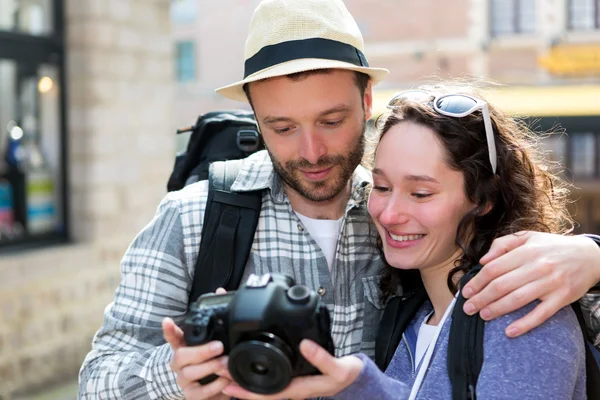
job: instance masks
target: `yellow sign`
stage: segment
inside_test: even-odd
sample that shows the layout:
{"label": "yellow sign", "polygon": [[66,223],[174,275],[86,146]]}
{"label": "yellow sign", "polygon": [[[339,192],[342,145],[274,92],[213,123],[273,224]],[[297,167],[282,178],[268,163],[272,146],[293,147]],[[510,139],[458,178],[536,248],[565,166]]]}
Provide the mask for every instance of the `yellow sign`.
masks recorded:
{"label": "yellow sign", "polygon": [[589,44],[585,45],[577,44],[563,44],[552,47],[548,54],[538,58],[539,65],[545,68],[551,73],[556,75],[571,76],[579,76],[600,75],[600,44]]}

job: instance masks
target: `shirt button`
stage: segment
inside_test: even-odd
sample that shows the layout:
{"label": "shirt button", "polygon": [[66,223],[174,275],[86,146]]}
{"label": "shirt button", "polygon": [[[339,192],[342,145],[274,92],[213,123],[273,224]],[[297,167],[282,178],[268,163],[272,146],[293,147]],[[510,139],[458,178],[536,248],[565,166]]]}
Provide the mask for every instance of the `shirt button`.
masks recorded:
{"label": "shirt button", "polygon": [[299,231],[304,231],[304,227],[299,223],[298,222],[297,227]]}
{"label": "shirt button", "polygon": [[323,287],[319,287],[321,288],[318,288],[317,292],[320,296],[324,296],[326,293],[326,289]]}

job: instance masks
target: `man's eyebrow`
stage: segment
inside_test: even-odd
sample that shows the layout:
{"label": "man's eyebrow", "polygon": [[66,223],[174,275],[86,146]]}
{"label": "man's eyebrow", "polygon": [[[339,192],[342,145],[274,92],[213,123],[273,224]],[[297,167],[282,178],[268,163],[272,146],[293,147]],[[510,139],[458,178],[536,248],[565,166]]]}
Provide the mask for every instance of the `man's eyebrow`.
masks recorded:
{"label": "man's eyebrow", "polygon": [[265,116],[267,117],[263,118],[263,123],[266,124],[273,124],[279,122],[288,122],[292,121],[292,119],[288,117],[276,116]]}
{"label": "man's eyebrow", "polygon": [[[319,117],[323,117],[331,114],[343,112],[341,113],[347,113],[351,111],[350,107],[342,104],[331,108],[319,113]],[[272,124],[280,122],[292,122],[293,120],[292,118],[281,116],[266,116],[262,120],[264,124]]]}
{"label": "man's eyebrow", "polygon": [[326,116],[330,114],[343,112],[341,113],[347,113],[351,111],[351,108],[346,105],[342,104],[337,106],[336,106],[324,111],[319,114],[320,117]]}
{"label": "man's eyebrow", "polygon": [[[420,182],[428,182],[435,183],[439,184],[440,182],[434,178],[427,175],[407,175],[402,178],[405,180]],[[374,175],[378,175],[383,177],[387,176],[386,175],[383,170],[382,170],[378,168],[374,168],[372,171],[373,176]]]}

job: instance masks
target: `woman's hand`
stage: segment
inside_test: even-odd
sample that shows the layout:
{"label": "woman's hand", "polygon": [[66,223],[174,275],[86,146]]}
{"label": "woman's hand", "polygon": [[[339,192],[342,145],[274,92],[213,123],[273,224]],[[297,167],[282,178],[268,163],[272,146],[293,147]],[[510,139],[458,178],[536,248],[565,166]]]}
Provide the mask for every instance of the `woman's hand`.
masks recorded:
{"label": "woman's hand", "polygon": [[[300,351],[307,361],[318,369],[323,375],[304,376],[293,379],[286,389],[274,395],[261,395],[249,392],[233,382],[223,389],[223,393],[236,398],[252,400],[253,399],[273,400],[278,399],[301,399],[325,396],[331,396],[340,392],[352,384],[359,376],[363,367],[363,363],[358,357],[348,356],[337,359],[313,341],[305,339],[300,344]],[[226,378],[232,379],[226,371],[218,373]]]}

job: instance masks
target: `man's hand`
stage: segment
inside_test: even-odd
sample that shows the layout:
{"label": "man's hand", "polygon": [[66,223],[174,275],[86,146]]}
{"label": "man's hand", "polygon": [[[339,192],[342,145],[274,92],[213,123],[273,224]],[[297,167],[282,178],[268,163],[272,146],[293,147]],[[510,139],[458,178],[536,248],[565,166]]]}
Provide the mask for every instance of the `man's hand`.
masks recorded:
{"label": "man's hand", "polygon": [[[206,385],[199,384],[198,380],[213,374],[217,374],[223,370],[227,371],[227,356],[217,357],[223,353],[223,343],[215,341],[199,346],[186,346],[184,339],[183,331],[169,318],[165,318],[162,323],[163,333],[165,339],[171,346],[173,353],[170,366],[177,376],[177,384],[182,389],[185,399],[190,400],[203,399],[224,400],[230,398],[220,392],[231,382],[228,378],[221,377]],[[217,290],[217,294],[222,294],[225,290]]]}
{"label": "man's hand", "polygon": [[471,315],[479,311],[482,318],[486,320],[493,319],[516,310],[537,299],[542,301],[531,313],[509,325],[506,330],[507,337],[519,336],[542,324],[560,309],[579,299],[600,280],[600,248],[593,240],[584,236],[571,236],[527,231],[495,239],[488,253],[480,260],[484,267],[463,289],[463,295],[470,300],[465,303],[464,311]]}
{"label": "man's hand", "polygon": [[[320,371],[323,375],[295,377],[285,390],[274,395],[260,395],[249,392],[234,383],[226,387],[223,392],[233,397],[243,399],[260,399],[264,400],[312,398],[325,396],[326,397],[339,393],[355,381],[359,376],[363,366],[363,362],[358,357],[348,356],[338,359],[329,354],[326,350],[310,340],[304,339],[300,345],[300,351],[305,358]],[[226,371],[224,375],[230,377]]]}

